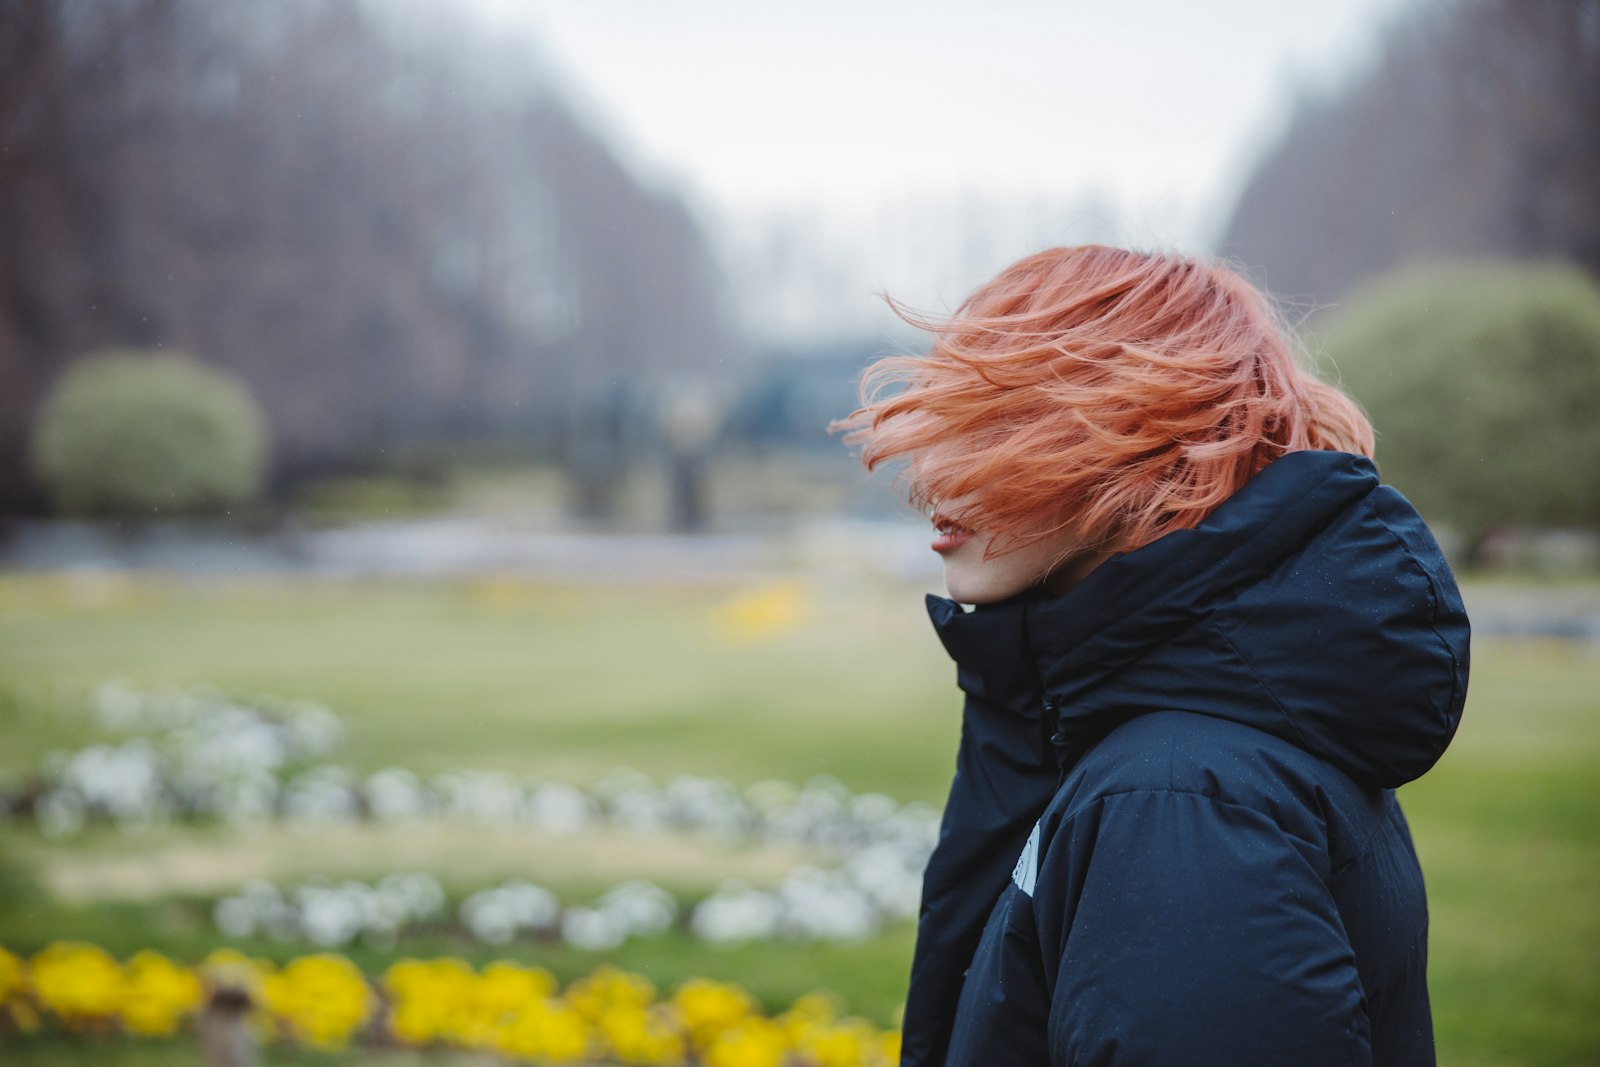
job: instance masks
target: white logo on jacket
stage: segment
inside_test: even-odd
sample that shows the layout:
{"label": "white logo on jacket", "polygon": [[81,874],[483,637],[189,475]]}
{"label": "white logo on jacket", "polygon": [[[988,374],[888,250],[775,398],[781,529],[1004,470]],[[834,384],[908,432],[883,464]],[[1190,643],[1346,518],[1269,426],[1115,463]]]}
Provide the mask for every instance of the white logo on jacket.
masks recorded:
{"label": "white logo on jacket", "polygon": [[1036,822],[1013,870],[1012,882],[1031,898],[1037,881],[1040,825]]}

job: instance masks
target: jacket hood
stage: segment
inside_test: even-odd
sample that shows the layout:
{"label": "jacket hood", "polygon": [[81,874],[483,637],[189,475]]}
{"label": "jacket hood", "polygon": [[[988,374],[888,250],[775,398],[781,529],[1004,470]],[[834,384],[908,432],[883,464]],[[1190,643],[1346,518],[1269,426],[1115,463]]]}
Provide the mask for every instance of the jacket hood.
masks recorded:
{"label": "jacket hood", "polygon": [[968,613],[946,597],[928,597],[933,624],[957,664],[961,689],[1015,710],[1053,715],[1058,758],[1063,767],[1122,720],[1145,711],[1180,709],[1235,720],[1290,741],[1363,782],[1391,788],[1420,776],[1442,756],[1461,718],[1467,683],[1470,628],[1455,581],[1432,535],[1403,495],[1380,482],[1370,460],[1346,453],[1302,450],[1274,461],[1193,529],[1174,532],[1131,552],[1114,555],[1065,596],[1051,598],[1038,590]]}

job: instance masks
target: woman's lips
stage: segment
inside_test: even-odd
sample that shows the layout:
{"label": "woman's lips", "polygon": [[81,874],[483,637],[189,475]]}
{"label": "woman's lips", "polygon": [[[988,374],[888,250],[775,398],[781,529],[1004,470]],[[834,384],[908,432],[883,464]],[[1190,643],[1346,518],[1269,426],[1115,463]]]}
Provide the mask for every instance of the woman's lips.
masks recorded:
{"label": "woman's lips", "polygon": [[934,522],[936,529],[935,537],[931,544],[932,551],[943,554],[955,550],[974,536],[973,532],[948,521],[939,519],[936,515]]}

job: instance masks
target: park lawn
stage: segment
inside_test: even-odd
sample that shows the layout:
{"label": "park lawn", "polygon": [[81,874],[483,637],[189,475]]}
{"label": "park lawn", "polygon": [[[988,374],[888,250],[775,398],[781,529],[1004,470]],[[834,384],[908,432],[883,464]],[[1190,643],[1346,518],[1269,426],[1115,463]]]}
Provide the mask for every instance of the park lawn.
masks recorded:
{"label": "park lawn", "polygon": [[[203,1067],[195,1040],[186,1036],[132,1042],[119,1039],[99,1040],[69,1035],[48,1035],[10,1043],[0,1037],[0,1052],[7,1067],[78,1067],[91,1062],[98,1067]],[[449,1051],[413,1051],[373,1052],[363,1048],[359,1062],[377,1067],[503,1067],[507,1060],[485,1054]],[[285,1044],[268,1046],[260,1052],[259,1067],[345,1067],[352,1061],[349,1052],[318,1051]]]}
{"label": "park lawn", "polygon": [[1549,641],[1494,641],[1476,645],[1467,712],[1455,742],[1434,771],[1401,791],[1427,881],[1430,907],[1430,981],[1441,1064],[1600,1064],[1600,813],[1600,647]]}
{"label": "park lawn", "polygon": [[818,590],[788,582],[765,588],[546,588],[506,579],[453,583],[319,583],[284,581],[199,585],[106,576],[75,580],[0,578],[0,769],[27,770],[50,748],[81,743],[95,736],[80,699],[90,686],[113,675],[141,685],[212,685],[237,694],[265,692],[321,700],[345,719],[352,737],[338,759],[363,772],[397,763],[424,774],[467,767],[538,773],[583,783],[623,765],[662,777],[683,773],[721,775],[743,784],[774,776],[796,781],[828,773],[855,790],[880,789],[902,800],[939,801],[948,782],[959,725],[954,670],[929,628],[919,592],[902,590],[892,599],[880,589]]}
{"label": "park lawn", "polygon": [[[777,583],[766,587],[547,588],[507,578],[455,582],[321,583],[294,581],[187,584],[165,578],[0,576],[0,773],[27,771],[48,750],[95,739],[81,695],[105,677],[317,698],[345,718],[351,739],[336,759],[365,772],[396,763],[423,773],[483,766],[585,782],[621,765],[664,778],[678,773],[721,774],[739,783],[832,774],[851,788],[938,804],[948,783],[959,725],[953,670],[928,627],[917,590],[891,585]],[[1600,794],[1599,650],[1574,643],[1479,641],[1466,717],[1456,743],[1433,773],[1401,791],[1428,880],[1432,918],[1431,979],[1441,1063],[1471,1065],[1600,1063]],[[111,888],[95,899],[65,901],[37,889],[48,864],[89,863],[116,849],[103,837],[58,845],[19,828],[1,833],[0,942],[29,951],[58,936],[91,939],[120,954],[149,945],[190,960],[216,943],[199,896],[178,886],[136,899]],[[886,1024],[903,995],[912,931],[903,926],[859,946],[754,945],[720,951],[678,936],[635,942],[605,957],[668,985],[697,974],[739,982],[775,1008],[811,987],[830,986],[855,1010]],[[492,951],[442,938],[406,946],[407,952],[457,951],[478,962],[509,955],[546,965],[564,979],[586,972],[602,957],[539,944]],[[530,854],[528,876],[566,886],[587,885],[584,871],[546,874]],[[350,954],[372,971],[394,954],[356,948]],[[283,945],[243,946],[284,959]],[[482,873],[506,870],[503,848]]]}

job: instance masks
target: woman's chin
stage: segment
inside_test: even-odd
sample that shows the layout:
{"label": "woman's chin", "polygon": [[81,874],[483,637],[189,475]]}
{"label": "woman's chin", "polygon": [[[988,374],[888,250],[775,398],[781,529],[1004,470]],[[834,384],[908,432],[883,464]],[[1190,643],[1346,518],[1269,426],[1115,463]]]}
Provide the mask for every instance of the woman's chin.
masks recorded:
{"label": "woman's chin", "polygon": [[1015,595],[1027,588],[1027,584],[1020,584],[1013,588],[1005,583],[999,583],[967,575],[950,573],[952,569],[947,567],[945,581],[948,598],[959,603],[975,606],[995,603]]}

